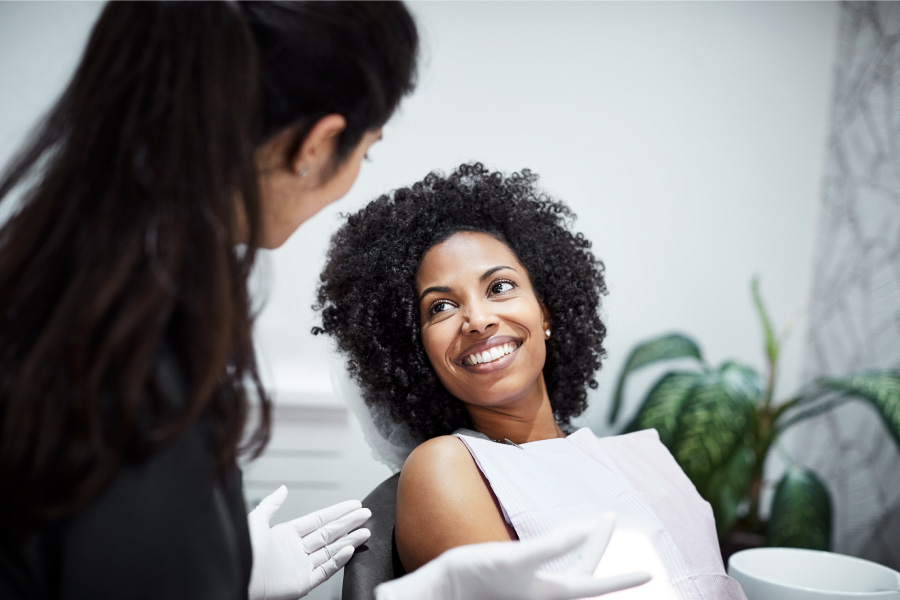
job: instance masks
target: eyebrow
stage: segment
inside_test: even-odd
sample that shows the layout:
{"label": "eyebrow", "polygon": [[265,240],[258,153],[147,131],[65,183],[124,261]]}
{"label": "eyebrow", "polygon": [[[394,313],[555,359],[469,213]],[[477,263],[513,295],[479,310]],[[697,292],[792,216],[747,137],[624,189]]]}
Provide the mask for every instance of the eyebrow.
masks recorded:
{"label": "eyebrow", "polygon": [[514,267],[503,265],[499,265],[501,266],[496,266],[489,269],[480,277],[480,281],[484,281],[498,271],[506,269],[515,271]]}
{"label": "eyebrow", "polygon": [[[418,303],[421,303],[425,296],[431,293],[449,293],[453,290],[446,286],[432,286],[425,289],[419,296]],[[491,268],[484,272],[480,277],[480,281],[485,281],[495,273],[501,270],[507,269],[508,270],[516,271],[516,269],[510,266],[500,265]]]}

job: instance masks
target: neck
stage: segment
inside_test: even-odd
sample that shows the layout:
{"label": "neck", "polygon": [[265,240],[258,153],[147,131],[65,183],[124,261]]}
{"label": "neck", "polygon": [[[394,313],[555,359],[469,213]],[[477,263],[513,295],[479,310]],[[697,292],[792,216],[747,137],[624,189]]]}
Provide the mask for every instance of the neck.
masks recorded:
{"label": "neck", "polygon": [[467,409],[472,420],[473,429],[493,439],[499,440],[508,439],[516,444],[563,437],[566,435],[555,421],[552,409],[543,379],[541,374],[539,393],[532,399],[509,406],[489,407],[468,405]]}

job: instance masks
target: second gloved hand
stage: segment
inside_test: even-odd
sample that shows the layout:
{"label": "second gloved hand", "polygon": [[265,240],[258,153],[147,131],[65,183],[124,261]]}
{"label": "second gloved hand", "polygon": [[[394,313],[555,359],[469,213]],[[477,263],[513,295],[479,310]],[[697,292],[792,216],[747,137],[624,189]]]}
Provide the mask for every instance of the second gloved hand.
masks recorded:
{"label": "second gloved hand", "polygon": [[[650,580],[650,573],[634,572],[599,579],[592,576],[609,542],[615,523],[615,516],[607,513],[591,531],[582,527],[559,530],[527,541],[517,542],[494,542],[462,546],[449,550],[411,574],[380,585],[376,589],[376,600],[418,600],[425,597],[431,600],[569,600],[609,593],[643,584]],[[545,562],[573,551],[575,555],[567,570],[561,573],[541,573],[537,570]]]}
{"label": "second gloved hand", "polygon": [[346,564],[357,547],[368,539],[370,534],[368,529],[356,529],[372,515],[369,509],[362,508],[358,500],[346,501],[270,528],[270,520],[287,498],[288,492],[286,486],[282,486],[262,500],[248,516],[248,520],[253,556],[253,562],[249,590],[250,600],[294,600],[303,596],[329,578]]}

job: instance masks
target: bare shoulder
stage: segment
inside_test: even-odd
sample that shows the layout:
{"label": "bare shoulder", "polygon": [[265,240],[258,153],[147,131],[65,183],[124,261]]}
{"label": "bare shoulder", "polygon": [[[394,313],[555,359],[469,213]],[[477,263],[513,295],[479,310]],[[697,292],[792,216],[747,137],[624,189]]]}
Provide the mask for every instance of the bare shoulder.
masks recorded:
{"label": "bare shoulder", "polygon": [[411,453],[402,469],[398,487],[396,524],[395,529],[398,552],[406,569],[411,571],[436,557],[447,549],[465,544],[514,539],[514,532],[507,527],[489,485],[463,442],[454,436],[442,436],[425,441]]}
{"label": "bare shoulder", "polygon": [[[486,493],[490,496],[489,490],[474,460],[461,440],[454,436],[441,436],[429,440],[418,446],[407,459],[402,469],[398,487],[398,520],[405,521],[419,514],[438,515],[454,506],[460,501],[464,502],[474,494],[476,498]],[[440,521],[433,524],[439,525]]]}
{"label": "bare shoulder", "polygon": [[409,456],[403,466],[401,474],[401,481],[406,480],[418,482],[419,479],[429,479],[441,474],[444,469],[453,469],[453,476],[469,476],[480,473],[468,450],[458,437],[450,435],[446,435],[427,440],[414,449]]}

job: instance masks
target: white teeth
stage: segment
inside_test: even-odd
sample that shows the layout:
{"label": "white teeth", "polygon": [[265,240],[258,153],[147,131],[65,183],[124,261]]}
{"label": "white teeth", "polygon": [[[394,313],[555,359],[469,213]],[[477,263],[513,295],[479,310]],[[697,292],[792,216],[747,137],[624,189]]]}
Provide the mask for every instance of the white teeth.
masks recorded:
{"label": "white teeth", "polygon": [[471,366],[491,362],[511,353],[517,349],[517,345],[513,342],[508,342],[481,352],[477,352],[470,355],[463,360],[463,364]]}

